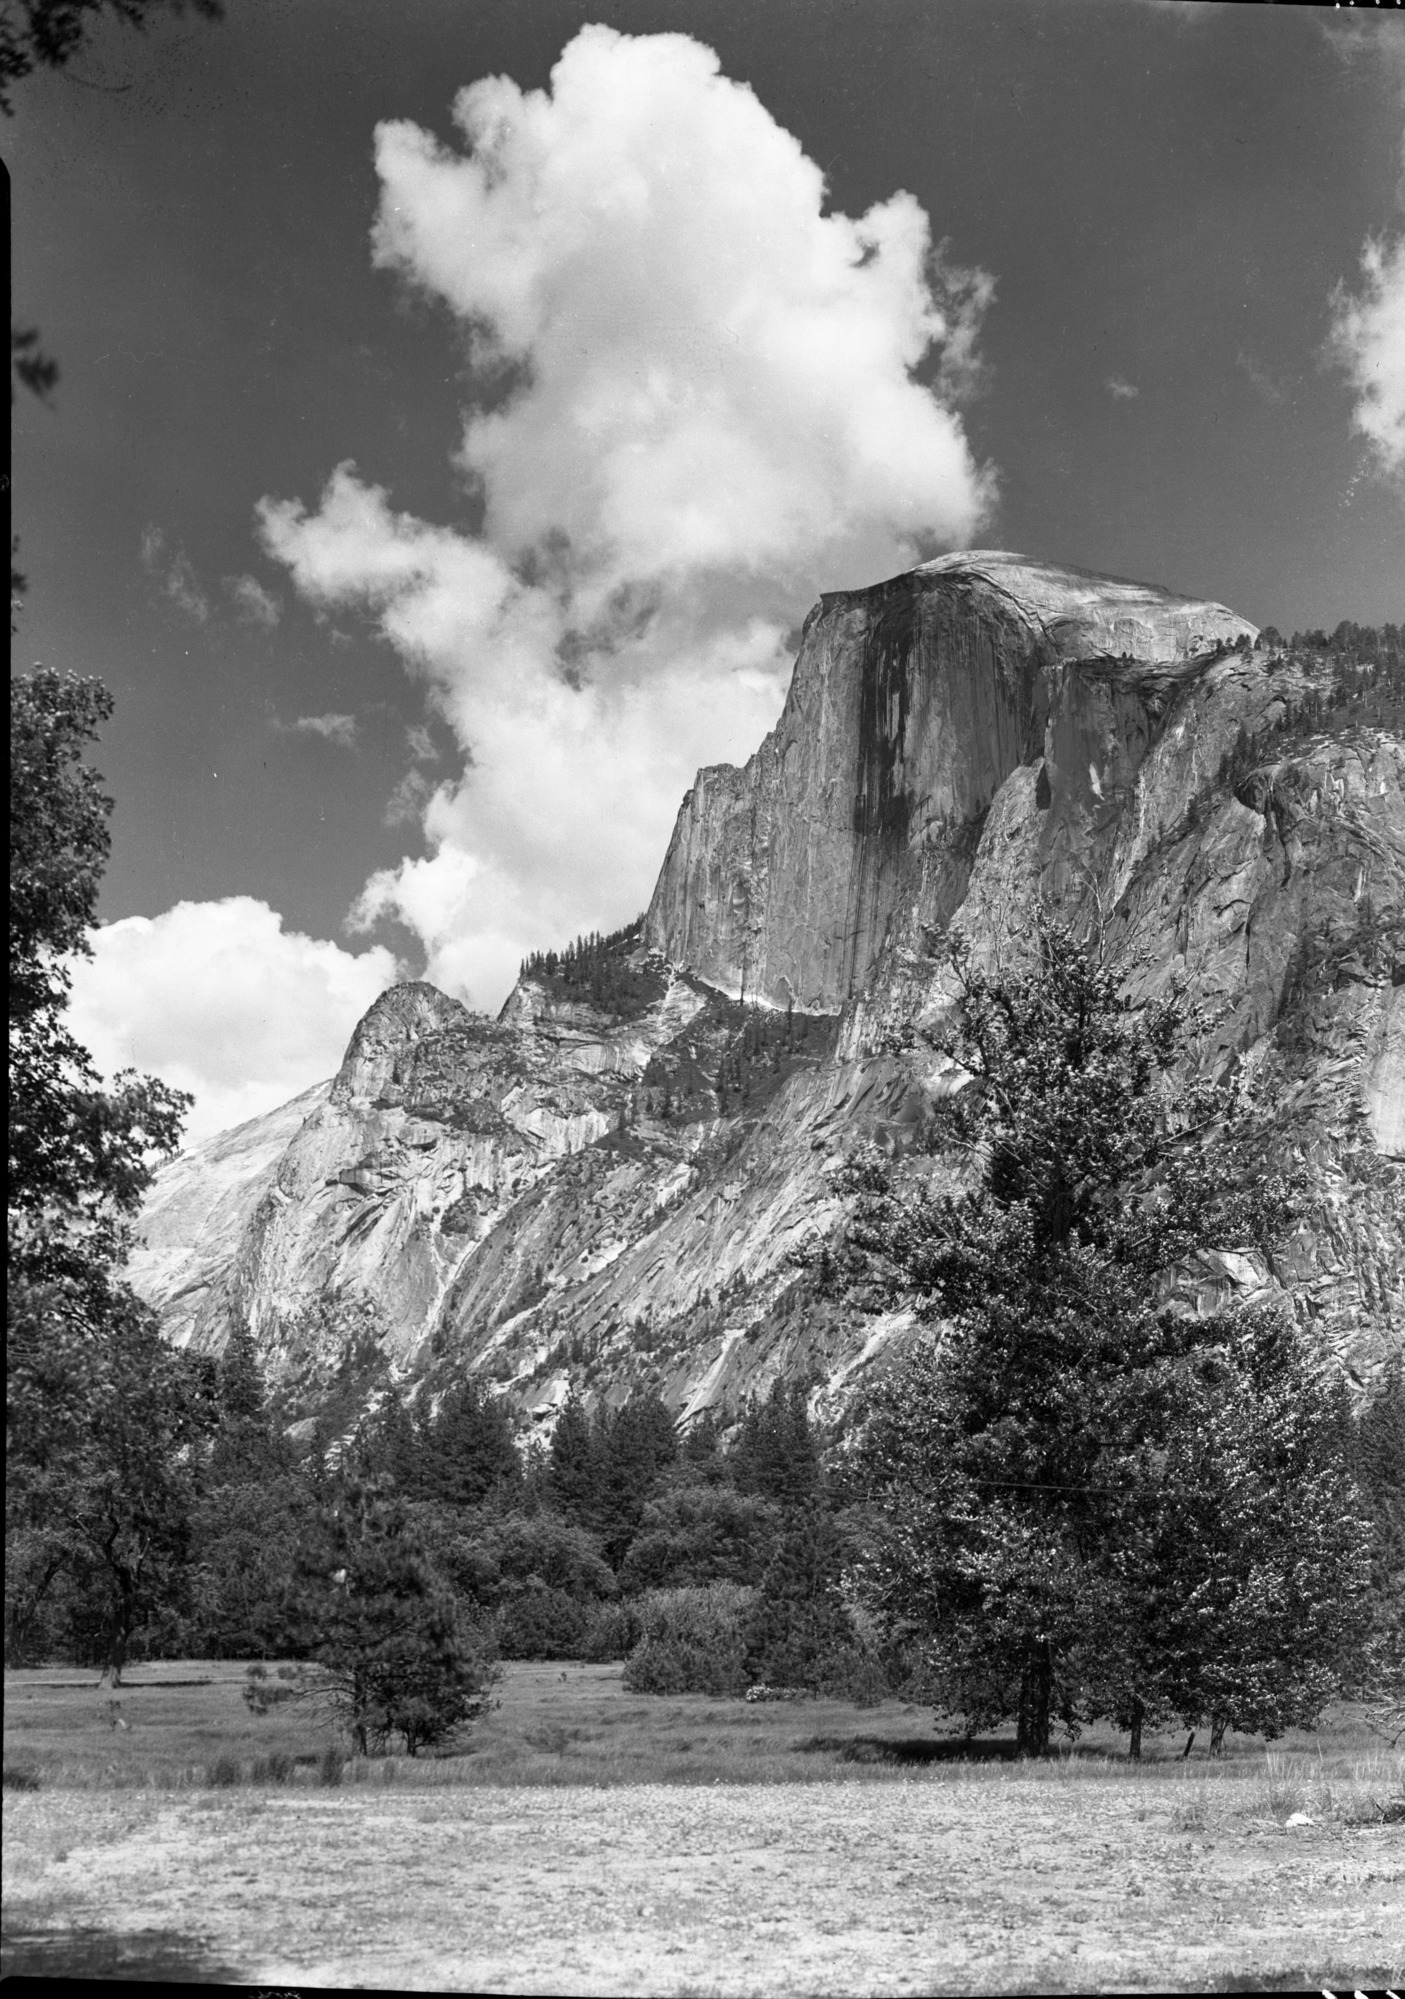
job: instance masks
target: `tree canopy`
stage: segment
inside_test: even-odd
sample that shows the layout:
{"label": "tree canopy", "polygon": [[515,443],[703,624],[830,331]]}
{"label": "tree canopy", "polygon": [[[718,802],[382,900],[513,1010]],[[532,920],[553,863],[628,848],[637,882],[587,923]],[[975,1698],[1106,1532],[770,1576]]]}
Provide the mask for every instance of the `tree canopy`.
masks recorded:
{"label": "tree canopy", "polygon": [[1195,1076],[1184,1053],[1185,1009],[1175,997],[1136,1007],[1112,973],[1069,937],[1048,933],[1030,970],[989,976],[959,959],[960,989],[943,1050],[967,1084],[950,1099],[937,1136],[965,1153],[965,1187],[938,1191],[870,1153],[853,1167],[856,1204],[845,1247],[850,1274],[889,1303],[908,1298],[933,1330],[873,1395],[854,1467],[887,1520],[861,1570],[872,1608],[919,1640],[947,1704],[977,1726],[1015,1717],[1021,1749],[1041,1754],[1058,1713],[1070,1724],[1105,1713],[1139,1736],[1152,1713],[1276,1732],[1319,1711],[1360,1604],[1366,1530],[1338,1473],[1345,1405],[1288,1313],[1271,1303],[1199,1319],[1172,1309],[1165,1281],[1175,1263],[1210,1246],[1267,1253],[1291,1209],[1291,1190],[1268,1170],[1251,1088]]}

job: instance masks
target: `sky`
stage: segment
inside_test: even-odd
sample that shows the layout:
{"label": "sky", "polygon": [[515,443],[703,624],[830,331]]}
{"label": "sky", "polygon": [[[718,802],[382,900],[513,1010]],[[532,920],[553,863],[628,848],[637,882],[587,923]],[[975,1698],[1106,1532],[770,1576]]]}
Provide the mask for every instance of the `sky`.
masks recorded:
{"label": "sky", "polygon": [[14,521],[26,583],[12,659],[102,677],[117,703],[94,758],[116,803],[93,957],[75,966],[73,1025],[106,1073],[131,1064],[193,1092],[192,1140],[269,1109],[334,1071],[356,1018],[394,978],[426,976],[475,1008],[498,1009],[526,952],[627,922],[647,904],[681,797],[701,764],[745,761],[780,711],[803,618],[821,591],[875,582],[947,548],[994,546],[1206,596],[1280,629],[1405,619],[1405,18],[1141,0],[408,0],[227,0],[225,20],[104,28],[70,69],[22,81],[0,137],[12,177],[13,305],[62,369],[50,407],[22,392],[13,412]]}

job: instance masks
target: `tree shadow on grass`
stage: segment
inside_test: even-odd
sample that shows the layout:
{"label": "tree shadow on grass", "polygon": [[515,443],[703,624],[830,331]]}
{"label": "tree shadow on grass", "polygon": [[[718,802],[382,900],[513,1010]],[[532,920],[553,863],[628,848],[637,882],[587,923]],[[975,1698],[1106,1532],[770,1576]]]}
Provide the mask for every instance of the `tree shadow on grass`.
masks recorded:
{"label": "tree shadow on grass", "polygon": [[841,1762],[870,1764],[917,1765],[963,1762],[1011,1762],[1016,1760],[1016,1746],[1012,1741],[982,1738],[942,1738],[926,1736],[899,1737],[824,1735],[817,1734],[793,1745],[797,1753],[835,1753]]}
{"label": "tree shadow on grass", "polygon": [[0,1940],[0,1969],[7,1984],[16,1979],[110,1980],[224,1984],[236,1982],[237,1973],[213,1959],[202,1940],[179,1932],[154,1930],[122,1934],[89,1927],[66,1930],[26,1930],[18,1927],[6,1930]]}

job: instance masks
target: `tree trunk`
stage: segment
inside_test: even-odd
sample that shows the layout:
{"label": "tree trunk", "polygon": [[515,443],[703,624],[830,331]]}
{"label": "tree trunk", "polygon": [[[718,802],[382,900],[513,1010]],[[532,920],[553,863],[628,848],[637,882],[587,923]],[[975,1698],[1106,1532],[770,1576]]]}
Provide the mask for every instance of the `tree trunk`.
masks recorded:
{"label": "tree trunk", "polygon": [[1192,1729],[1189,1733],[1183,1755],[1182,1760],[1187,1760],[1191,1751],[1195,1738],[1196,1731]]}
{"label": "tree trunk", "polygon": [[1221,1716],[1212,1717],[1211,1730],[1210,1750],[1212,1755],[1218,1757],[1222,1752],[1223,1741],[1228,1725],[1227,1717]]}
{"label": "tree trunk", "polygon": [[1134,1697],[1131,1705],[1129,1759],[1135,1761],[1141,1761],[1143,1724],[1145,1711],[1144,1705],[1140,1698]]}
{"label": "tree trunk", "polygon": [[1041,1757],[1048,1753],[1050,1733],[1050,1712],[1053,1687],[1051,1642],[1044,1636],[1029,1641],[1022,1674],[1017,1731],[1017,1752],[1020,1756]]}

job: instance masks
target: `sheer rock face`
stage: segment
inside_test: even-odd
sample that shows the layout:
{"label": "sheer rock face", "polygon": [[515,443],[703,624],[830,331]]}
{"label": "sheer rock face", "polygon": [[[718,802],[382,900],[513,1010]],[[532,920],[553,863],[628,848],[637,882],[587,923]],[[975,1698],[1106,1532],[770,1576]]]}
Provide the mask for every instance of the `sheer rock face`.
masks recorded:
{"label": "sheer rock face", "polygon": [[943,925],[961,904],[983,818],[1011,772],[1042,757],[1065,776],[1053,845],[1067,844],[1063,821],[1090,788],[1109,804],[1130,781],[1170,691],[1198,657],[1255,629],[1224,608],[994,553],[942,558],[875,588],[825,596],[808,621],[782,718],[743,771],[723,766],[702,771],[684,803],[646,921],[649,942],[725,990],[778,1004],[832,1011],[867,989],[892,918],[920,903],[922,921]]}
{"label": "sheer rock face", "polygon": [[501,1383],[525,1420],[551,1417],[572,1384],[613,1400],[647,1380],[682,1412],[737,1405],[780,1373],[818,1374],[830,1408],[841,1407],[879,1357],[912,1333],[910,1316],[840,1314],[799,1289],[792,1252],[838,1217],[833,1170],[860,1138],[902,1148],[945,1083],[930,1039],[952,1003],[943,947],[957,933],[985,963],[1019,961],[1044,914],[1101,939],[1136,995],[1182,981],[1204,1016],[1196,1062],[1262,1066],[1283,1103],[1285,1147],[1308,1167],[1312,1205],[1271,1271],[1228,1250],[1174,1277],[1176,1307],[1194,1312],[1283,1285],[1359,1378],[1370,1376],[1405,1327],[1405,753],[1399,729],[1333,704],[1329,661],[1279,661],[1225,608],[992,553],[950,556],[876,588],[826,597],[810,616],[782,718],[745,769],[703,770],[681,811],[640,940],[619,954],[633,998],[600,1005],[548,978],[524,979],[495,1022],[422,985],[394,988],[362,1020],[334,1084],[173,1164],[154,1189],[138,1278],[176,1338],[215,1351],[237,1318],[250,1323],[273,1373],[310,1414],[339,1372],[370,1380],[385,1363],[435,1389],[467,1369]]}

